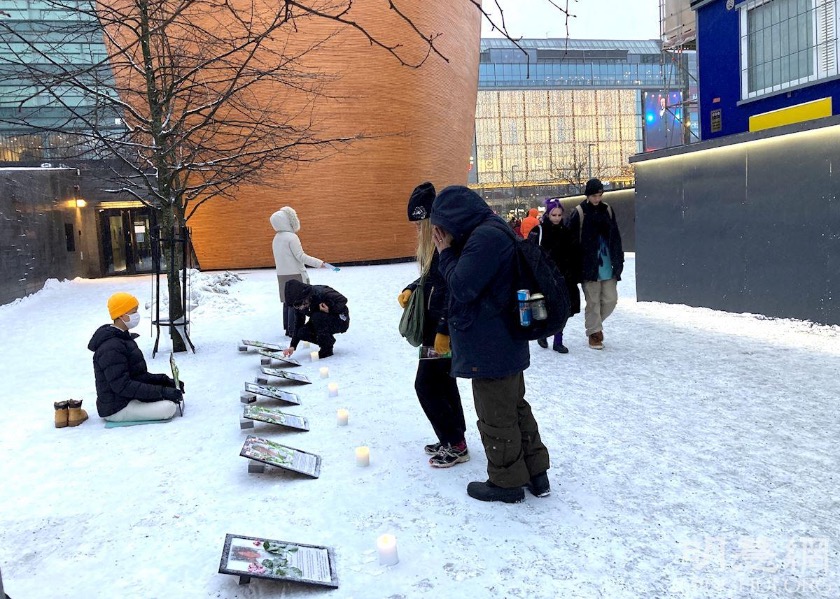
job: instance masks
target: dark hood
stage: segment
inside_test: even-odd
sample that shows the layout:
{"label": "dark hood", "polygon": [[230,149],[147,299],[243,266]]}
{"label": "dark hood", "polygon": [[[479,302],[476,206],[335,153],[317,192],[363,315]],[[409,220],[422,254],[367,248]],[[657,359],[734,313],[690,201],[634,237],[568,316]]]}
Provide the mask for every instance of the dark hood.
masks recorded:
{"label": "dark hood", "polygon": [[469,188],[462,186],[449,186],[440,192],[433,203],[431,221],[433,225],[438,226],[451,233],[457,242],[461,242],[479,225],[489,218],[494,216],[493,211],[481,197]]}
{"label": "dark hood", "polygon": [[285,291],[286,302],[292,306],[297,305],[309,299],[314,293],[312,286],[297,280],[293,279],[286,282]]}
{"label": "dark hood", "polygon": [[99,327],[94,333],[88,345],[88,349],[94,352],[105,342],[115,337],[127,340],[139,337],[136,333],[132,334],[127,331],[123,331],[110,324],[106,324]]}

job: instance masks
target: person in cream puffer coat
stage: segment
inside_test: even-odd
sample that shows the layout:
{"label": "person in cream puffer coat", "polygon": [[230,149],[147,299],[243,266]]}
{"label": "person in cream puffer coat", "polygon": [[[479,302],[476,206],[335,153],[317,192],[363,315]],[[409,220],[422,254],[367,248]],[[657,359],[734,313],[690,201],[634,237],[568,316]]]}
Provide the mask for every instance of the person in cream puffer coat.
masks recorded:
{"label": "person in cream puffer coat", "polygon": [[295,210],[289,206],[285,206],[270,216],[270,222],[276,233],[273,240],[272,246],[279,288],[280,299],[283,304],[283,325],[286,336],[292,337],[295,320],[293,307],[286,304],[285,295],[285,286],[287,281],[296,280],[306,283],[310,282],[306,270],[307,266],[318,268],[326,266],[324,261],[307,255],[304,251],[297,233],[300,229],[300,222]]}

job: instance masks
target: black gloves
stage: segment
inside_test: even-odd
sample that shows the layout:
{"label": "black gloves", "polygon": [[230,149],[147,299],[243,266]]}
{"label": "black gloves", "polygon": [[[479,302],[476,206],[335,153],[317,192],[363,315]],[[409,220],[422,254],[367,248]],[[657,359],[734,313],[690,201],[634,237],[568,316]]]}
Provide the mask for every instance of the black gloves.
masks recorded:
{"label": "black gloves", "polygon": [[168,387],[161,387],[161,395],[162,399],[169,400],[178,403],[183,399],[183,395],[180,390]]}
{"label": "black gloves", "polygon": [[[179,380],[178,383],[178,387],[182,393],[185,392],[185,385],[183,380]],[[168,378],[168,386],[174,389],[176,385],[174,379],[170,378]]]}

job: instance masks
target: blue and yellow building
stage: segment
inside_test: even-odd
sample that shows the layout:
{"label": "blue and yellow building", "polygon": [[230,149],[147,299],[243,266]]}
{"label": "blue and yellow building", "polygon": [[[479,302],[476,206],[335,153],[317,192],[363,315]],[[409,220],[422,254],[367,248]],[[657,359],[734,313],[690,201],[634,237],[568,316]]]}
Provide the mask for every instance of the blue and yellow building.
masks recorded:
{"label": "blue and yellow building", "polygon": [[696,12],[701,114],[701,137],[705,140],[746,132],[756,132],[777,127],[831,116],[840,110],[840,84],[838,66],[838,14],[835,0],[694,0],[690,5]]}

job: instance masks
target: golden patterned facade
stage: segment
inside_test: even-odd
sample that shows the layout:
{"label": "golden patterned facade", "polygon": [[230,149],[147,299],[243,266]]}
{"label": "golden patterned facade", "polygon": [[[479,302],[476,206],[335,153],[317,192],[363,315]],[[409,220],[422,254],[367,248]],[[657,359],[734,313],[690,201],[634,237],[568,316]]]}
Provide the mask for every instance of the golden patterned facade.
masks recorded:
{"label": "golden patterned facade", "polygon": [[549,89],[545,90],[525,90],[479,91],[476,115],[476,135],[477,167],[481,183],[489,185],[514,182],[587,179],[590,171],[606,179],[622,179],[629,168],[627,158],[640,150],[642,134],[639,112],[639,91],[628,89],[588,89],[578,90]]}

